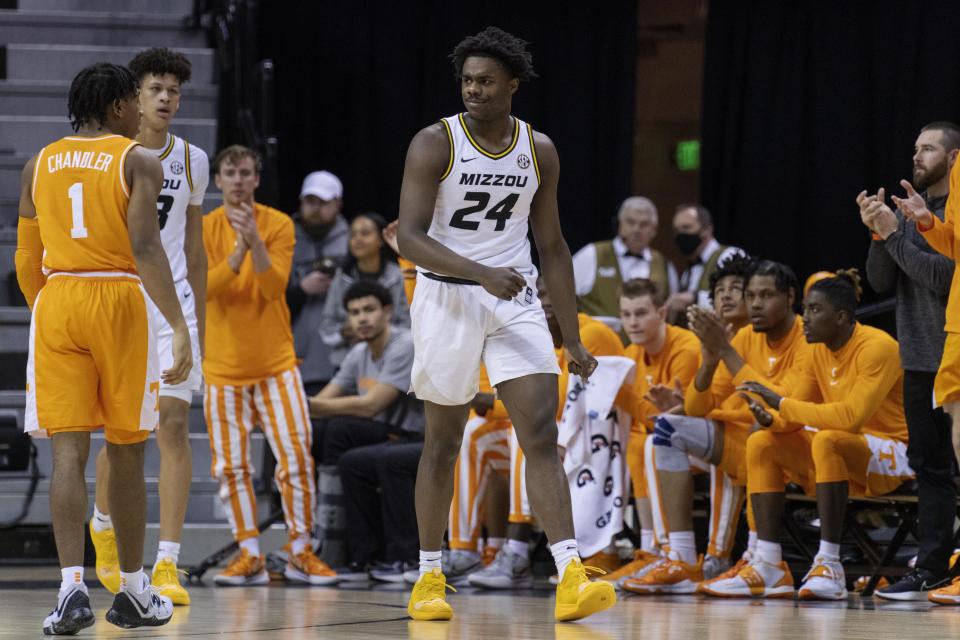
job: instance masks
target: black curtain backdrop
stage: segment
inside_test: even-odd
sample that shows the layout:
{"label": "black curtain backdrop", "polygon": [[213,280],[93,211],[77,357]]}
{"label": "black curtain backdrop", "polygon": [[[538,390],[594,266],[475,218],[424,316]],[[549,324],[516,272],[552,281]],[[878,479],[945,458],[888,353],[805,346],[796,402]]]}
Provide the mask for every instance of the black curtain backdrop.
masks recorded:
{"label": "black curtain backdrop", "polygon": [[960,37],[960,2],[828,1],[781,0],[777,1],[711,0],[706,41],[703,124],[702,201],[717,215],[717,237],[758,254],[792,264],[801,278],[816,270],[855,266],[862,271],[869,242],[854,200],[859,190],[881,188],[900,194],[899,179],[911,179],[913,144],[921,126],[936,120],[960,121]]}
{"label": "black curtain backdrop", "polygon": [[276,68],[276,106],[279,140],[281,209],[295,211],[302,179],[310,170],[329,169],[343,180],[346,216],[369,210],[378,211],[388,219],[395,219],[406,149],[414,133],[433,122],[464,109],[447,55],[462,38],[494,24],[529,41],[539,78],[521,86],[514,99],[514,113],[554,139],[561,160],[560,207],[565,234],[572,250],[596,238],[610,237],[610,221],[621,199],[629,194],[632,159],[636,15],[634,1],[605,2],[603,11],[587,3],[491,2],[465,3],[431,0],[417,3],[328,0],[321,2],[274,2],[261,5],[261,56],[273,58]]}

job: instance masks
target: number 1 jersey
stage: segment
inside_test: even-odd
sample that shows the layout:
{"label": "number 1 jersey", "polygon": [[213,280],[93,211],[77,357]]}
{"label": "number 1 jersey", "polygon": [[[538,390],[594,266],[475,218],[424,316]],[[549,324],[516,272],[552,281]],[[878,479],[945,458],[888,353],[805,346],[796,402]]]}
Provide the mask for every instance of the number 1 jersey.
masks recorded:
{"label": "number 1 jersey", "polygon": [[130,150],[139,143],[118,135],[106,135],[97,137],[69,136],[52,143],[41,150],[37,157],[32,184],[32,198],[35,205],[44,250],[43,267],[45,273],[67,272],[119,271],[136,274],[136,266],[129,239],[127,224],[127,210],[130,192],[124,176],[124,162]]}
{"label": "number 1 jersey", "polygon": [[513,137],[507,148],[495,154],[480,146],[469,130],[462,113],[440,120],[448,135],[450,154],[448,166],[440,181],[433,220],[428,235],[461,256],[490,267],[515,268],[526,276],[534,273],[528,236],[528,220],[532,200],[541,182],[531,126],[513,117]]}
{"label": "number 1 jersey", "polygon": [[164,178],[157,205],[161,238],[171,269],[174,282],[179,282],[187,277],[186,257],[184,251],[187,206],[202,204],[209,181],[209,166],[207,154],[201,149],[188,143],[183,139],[168,133],[166,143],[162,149],[147,149],[157,156],[163,166]]}

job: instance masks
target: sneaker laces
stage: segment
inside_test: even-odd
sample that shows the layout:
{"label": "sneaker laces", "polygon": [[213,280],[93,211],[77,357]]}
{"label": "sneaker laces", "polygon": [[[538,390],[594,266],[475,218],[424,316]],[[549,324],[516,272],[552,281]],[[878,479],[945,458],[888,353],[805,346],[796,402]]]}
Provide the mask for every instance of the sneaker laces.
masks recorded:
{"label": "sneaker laces", "polygon": [[814,565],[806,574],[803,579],[804,582],[811,578],[818,577],[834,580],[838,580],[838,575],[831,565],[835,563],[818,558],[815,561]]}
{"label": "sneaker laces", "polygon": [[580,565],[583,567],[585,574],[589,574],[601,576],[606,575],[607,571],[603,569],[598,567],[585,565]]}
{"label": "sneaker laces", "polygon": [[156,564],[158,565],[154,567],[153,573],[154,577],[159,577],[159,579],[164,579],[170,582],[174,581],[179,582],[179,578],[178,574],[182,574],[185,578],[189,578],[189,573],[185,570],[181,569],[171,561],[165,561]]}

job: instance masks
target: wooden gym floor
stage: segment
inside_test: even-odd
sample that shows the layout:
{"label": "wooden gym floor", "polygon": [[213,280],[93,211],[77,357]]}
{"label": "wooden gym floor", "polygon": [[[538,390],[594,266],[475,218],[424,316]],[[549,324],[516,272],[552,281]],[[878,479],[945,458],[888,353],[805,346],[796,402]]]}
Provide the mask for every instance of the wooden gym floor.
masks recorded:
{"label": "wooden gym floor", "polygon": [[[694,597],[622,597],[613,609],[577,623],[554,624],[552,591],[545,582],[542,588],[513,593],[478,592],[466,588],[448,595],[456,614],[450,623],[413,622],[405,616],[407,589],[393,585],[335,588],[276,586],[241,588],[191,587],[192,607],[178,607],[170,624],[156,629],[121,630],[103,619],[112,597],[97,584],[91,570],[88,574],[91,598],[98,621],[77,638],[347,638],[405,638],[428,640],[544,639],[579,640],[635,639],[658,640],[693,638],[700,640],[831,640],[850,637],[864,640],[960,638],[960,608],[939,607],[922,603],[894,603],[852,596],[847,602],[803,604],[778,601],[720,601]],[[57,582],[56,567],[0,568],[0,639],[41,637],[41,622],[55,604]]]}

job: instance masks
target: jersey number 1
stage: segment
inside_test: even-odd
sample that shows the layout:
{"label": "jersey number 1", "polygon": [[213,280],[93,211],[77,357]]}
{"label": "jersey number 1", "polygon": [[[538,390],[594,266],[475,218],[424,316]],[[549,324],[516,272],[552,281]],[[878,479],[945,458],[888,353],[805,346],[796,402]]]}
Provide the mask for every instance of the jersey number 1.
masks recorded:
{"label": "jersey number 1", "polygon": [[68,190],[68,196],[71,202],[72,214],[72,220],[71,237],[75,239],[88,238],[88,231],[84,223],[83,196],[83,184],[79,182],[73,184]]}
{"label": "jersey number 1", "polygon": [[[480,224],[479,220],[467,220],[466,216],[479,212],[486,208],[490,200],[490,194],[486,192],[465,192],[464,199],[468,202],[472,202],[476,204],[455,211],[449,224],[455,228],[475,231],[479,229]],[[485,219],[496,220],[495,231],[504,231],[507,220],[513,215],[512,207],[516,204],[519,197],[518,193],[513,193],[506,196],[503,200],[487,211]]]}

